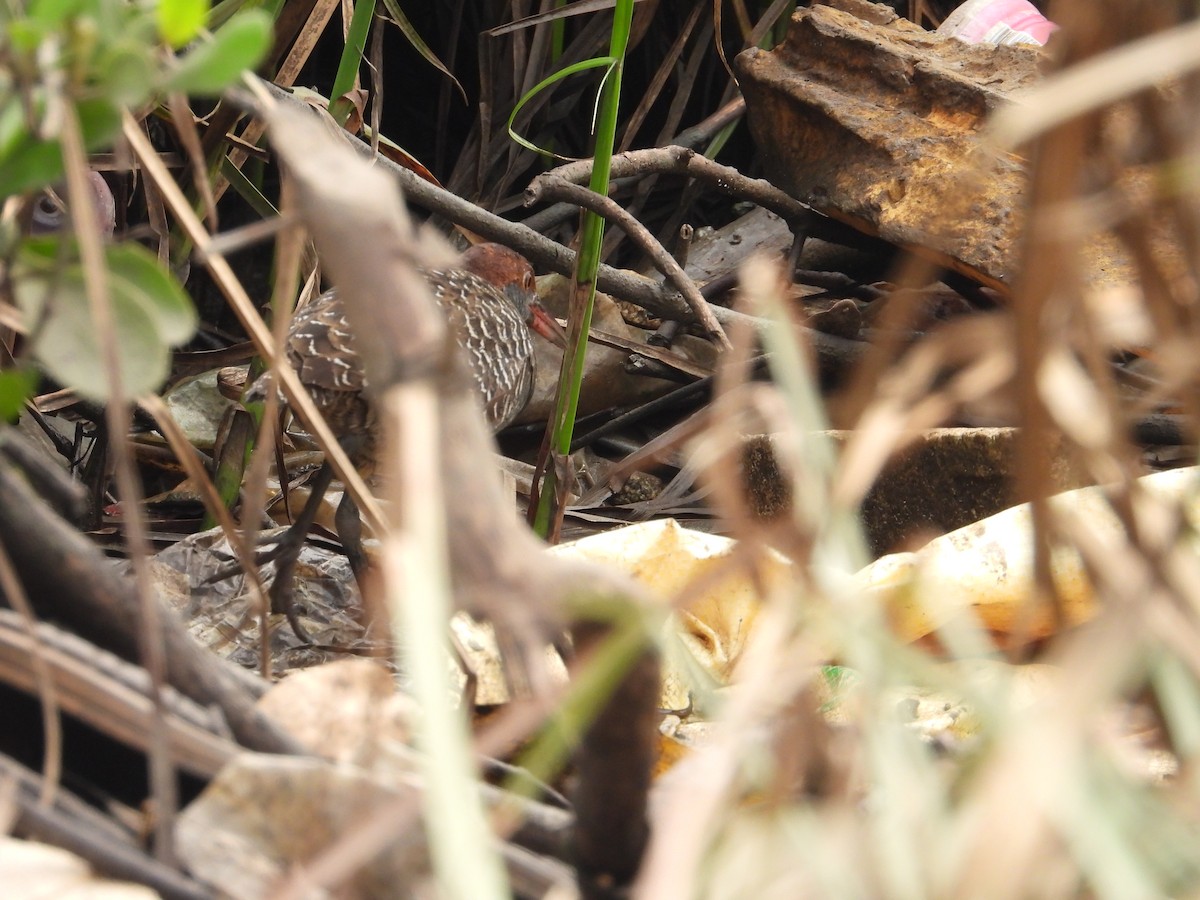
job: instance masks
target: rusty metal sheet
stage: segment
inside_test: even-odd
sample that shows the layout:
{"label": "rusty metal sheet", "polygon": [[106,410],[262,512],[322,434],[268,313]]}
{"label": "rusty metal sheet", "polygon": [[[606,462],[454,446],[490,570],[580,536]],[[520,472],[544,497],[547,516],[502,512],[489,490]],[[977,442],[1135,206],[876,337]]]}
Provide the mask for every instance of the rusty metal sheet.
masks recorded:
{"label": "rusty metal sheet", "polygon": [[839,5],[855,9],[860,15],[826,5],[796,10],[786,41],[772,51],[747,50],[736,61],[751,130],[760,148],[766,173],[776,184],[825,213],[899,245],[908,247],[1003,291],[1012,275],[1015,240],[1020,228],[1027,178],[1021,158],[986,149],[977,138],[988,113],[1037,80],[1044,56],[1037,48],[973,45],[926,31],[876,4],[842,0]]}

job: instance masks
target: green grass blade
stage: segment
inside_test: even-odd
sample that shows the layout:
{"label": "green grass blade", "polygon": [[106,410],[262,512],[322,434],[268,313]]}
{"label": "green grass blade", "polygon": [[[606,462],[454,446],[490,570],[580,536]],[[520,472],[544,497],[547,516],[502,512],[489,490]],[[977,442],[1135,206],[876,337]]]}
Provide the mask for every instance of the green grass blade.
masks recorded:
{"label": "green grass blade", "polygon": [[[569,453],[578,406],[588,334],[594,307],[596,274],[599,266],[605,221],[596,213],[584,212],[582,240],[575,276],[577,290],[587,290],[587,298],[582,315],[575,347],[565,355],[553,424],[552,445],[556,454],[564,456]],[[602,196],[608,194],[611,163],[615,142],[624,63],[629,40],[634,6],[633,0],[618,0],[615,6],[609,56],[613,61],[601,89],[594,154],[594,165],[589,188]],[[547,469],[534,524],[535,530],[543,536],[549,534],[551,503],[554,493],[553,466]]]}
{"label": "green grass blade", "polygon": [[339,125],[344,125],[353,111],[353,105],[343,97],[353,89],[361,66],[366,41],[375,10],[375,0],[360,0],[355,5],[331,95],[330,112]]}

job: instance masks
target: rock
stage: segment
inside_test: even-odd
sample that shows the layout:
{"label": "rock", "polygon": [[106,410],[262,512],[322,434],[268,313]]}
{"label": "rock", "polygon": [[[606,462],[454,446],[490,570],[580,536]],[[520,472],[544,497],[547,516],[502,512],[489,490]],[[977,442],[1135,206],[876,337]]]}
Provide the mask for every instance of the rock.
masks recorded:
{"label": "rock", "polygon": [[989,286],[1003,288],[1012,274],[1027,178],[1022,159],[989,150],[977,138],[988,114],[1037,80],[1044,55],[1035,48],[970,45],[923,29],[874,4],[844,3],[872,20],[827,5],[796,10],[786,41],[771,51],[751,49],[737,57],[736,67],[747,102],[747,119],[772,182],[823,212],[865,232],[922,253]]}

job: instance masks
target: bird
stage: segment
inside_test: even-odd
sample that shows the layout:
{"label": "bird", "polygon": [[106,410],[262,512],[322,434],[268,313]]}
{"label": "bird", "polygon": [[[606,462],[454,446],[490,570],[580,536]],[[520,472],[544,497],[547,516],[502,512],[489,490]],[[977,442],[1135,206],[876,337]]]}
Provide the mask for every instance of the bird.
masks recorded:
{"label": "bird", "polygon": [[[533,268],[522,255],[499,243],[480,243],[467,250],[454,267],[420,270],[445,315],[456,343],[465,354],[487,421],[495,432],[507,427],[528,402],[534,386],[534,356],[531,330],[556,343],[561,343],[561,329],[537,302]],[[284,347],[286,357],[335,433],[361,456],[365,452],[354,447],[354,438],[364,438],[369,451],[377,428],[365,391],[365,372],[355,346],[355,337],[335,287],[295,313]]]}
{"label": "bird", "polygon": [[[566,342],[562,329],[537,301],[533,267],[521,254],[499,243],[480,243],[467,250],[453,267],[419,269],[445,316],[456,345],[465,356],[482,410],[493,432],[508,426],[529,402],[535,383],[535,358],[532,331],[562,347]],[[292,318],[283,353],[356,467],[373,468],[378,451],[379,423],[368,395],[363,363],[357,351],[355,336],[335,287],[299,310]],[[303,510],[273,549],[259,557],[259,563],[276,560],[276,575],[271,594],[275,611],[290,612],[290,594],[296,558],[334,474],[327,462],[313,479],[310,496]],[[347,493],[334,516],[340,540],[357,576],[365,569],[366,559],[361,547],[359,513]],[[247,400],[263,396],[266,382],[261,378],[248,390]]]}

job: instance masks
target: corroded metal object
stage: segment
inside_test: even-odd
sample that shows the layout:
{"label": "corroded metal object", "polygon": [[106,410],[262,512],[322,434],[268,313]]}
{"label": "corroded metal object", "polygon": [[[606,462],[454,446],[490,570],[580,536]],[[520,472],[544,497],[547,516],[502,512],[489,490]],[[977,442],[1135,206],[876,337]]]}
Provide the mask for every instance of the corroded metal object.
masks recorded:
{"label": "corroded metal object", "polygon": [[912,249],[1003,292],[1012,276],[1027,177],[1022,159],[990,149],[978,136],[989,114],[1038,80],[1045,56],[1033,48],[972,45],[921,29],[882,6],[853,0],[835,0],[853,13],[821,4],[795,12],[786,41],[771,51],[748,50],[737,57],[736,68],[746,101],[749,124],[772,182],[823,212],[868,233]]}

